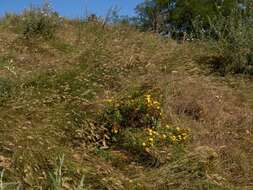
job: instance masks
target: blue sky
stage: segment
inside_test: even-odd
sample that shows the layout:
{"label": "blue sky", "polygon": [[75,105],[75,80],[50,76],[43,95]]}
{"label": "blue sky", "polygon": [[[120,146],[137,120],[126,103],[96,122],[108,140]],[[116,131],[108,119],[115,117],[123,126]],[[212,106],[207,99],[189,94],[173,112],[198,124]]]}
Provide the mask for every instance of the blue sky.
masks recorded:
{"label": "blue sky", "polygon": [[[119,10],[120,15],[134,15],[134,9],[137,4],[141,2],[143,2],[143,0],[49,0],[53,7],[53,9],[60,13],[60,15],[69,17],[73,18],[83,16],[85,15],[86,10],[88,10],[88,13],[95,13],[100,16],[104,16],[107,12],[111,6],[117,6]],[[4,15],[5,12],[15,12],[17,13],[28,7],[32,4],[33,5],[39,5],[44,1],[42,0],[0,0],[0,15]]]}

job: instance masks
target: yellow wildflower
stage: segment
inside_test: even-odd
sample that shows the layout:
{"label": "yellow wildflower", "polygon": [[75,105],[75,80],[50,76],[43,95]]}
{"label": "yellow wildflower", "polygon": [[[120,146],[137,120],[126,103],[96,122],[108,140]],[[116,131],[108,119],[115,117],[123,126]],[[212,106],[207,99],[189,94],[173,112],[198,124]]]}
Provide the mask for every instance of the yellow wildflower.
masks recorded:
{"label": "yellow wildflower", "polygon": [[153,132],[152,129],[148,128],[148,132],[149,136],[152,136],[153,133],[151,132]]}
{"label": "yellow wildflower", "polygon": [[155,131],[153,131],[154,136],[155,135],[159,135],[159,133]]}
{"label": "yellow wildflower", "polygon": [[155,140],[153,138],[149,138],[149,141],[153,142]]}
{"label": "yellow wildflower", "polygon": [[118,129],[114,128],[113,130],[112,128],[112,132],[116,134],[118,133]]}
{"label": "yellow wildflower", "polygon": [[176,135],[175,137],[174,135],[170,137],[173,142],[175,142],[177,138],[176,139]]}
{"label": "yellow wildflower", "polygon": [[151,95],[147,95],[145,96],[148,103],[149,105],[151,102]]}
{"label": "yellow wildflower", "polygon": [[154,101],[153,104],[159,106],[161,104],[157,101]]}
{"label": "yellow wildflower", "polygon": [[112,99],[107,99],[106,102],[111,103],[112,103]]}
{"label": "yellow wildflower", "polygon": [[182,136],[183,136],[183,140],[186,140],[188,137],[189,136],[185,133],[183,133]]}

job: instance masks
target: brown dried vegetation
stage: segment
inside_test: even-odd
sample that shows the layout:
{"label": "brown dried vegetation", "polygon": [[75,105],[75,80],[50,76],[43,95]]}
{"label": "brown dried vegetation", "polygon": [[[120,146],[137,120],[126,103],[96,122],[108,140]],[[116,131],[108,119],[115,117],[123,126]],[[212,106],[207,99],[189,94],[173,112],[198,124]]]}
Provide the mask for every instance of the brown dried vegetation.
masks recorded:
{"label": "brown dried vegetation", "polygon": [[[27,41],[23,39],[17,31],[1,22],[0,29],[0,170],[5,169],[5,176],[4,181],[18,181],[24,189],[32,189],[35,185],[45,189],[54,189],[54,183],[49,178],[49,173],[53,173],[58,164],[57,157],[64,154],[65,158],[62,180],[62,189],[73,189],[84,175],[84,185],[86,189],[214,189],[242,189],[249,190],[253,188],[253,160],[252,141],[253,112],[248,103],[239,92],[220,82],[213,80],[214,76],[205,76],[194,61],[194,56],[204,52],[187,43],[180,45],[173,41],[161,39],[153,34],[139,32],[127,26],[103,26],[98,22],[69,21],[65,20],[58,28],[54,39]],[[191,128],[191,139],[184,145],[167,145],[156,143],[151,151],[147,154],[138,155],[136,145],[145,133],[141,131],[126,131],[122,136],[123,146],[113,146],[105,150],[97,147],[104,142],[104,128],[96,125],[96,119],[105,105],[104,100],[114,98],[125,97],[136,92],[154,94],[161,102],[162,112],[161,127],[168,123],[175,127]],[[152,163],[152,167],[146,164],[149,159],[160,164]]]}

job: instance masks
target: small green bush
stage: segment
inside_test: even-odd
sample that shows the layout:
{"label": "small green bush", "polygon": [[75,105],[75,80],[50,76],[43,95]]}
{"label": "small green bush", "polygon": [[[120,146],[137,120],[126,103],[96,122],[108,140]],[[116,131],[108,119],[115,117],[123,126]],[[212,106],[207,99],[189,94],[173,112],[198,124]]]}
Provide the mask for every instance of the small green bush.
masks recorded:
{"label": "small green bush", "polygon": [[27,39],[32,39],[41,37],[46,39],[50,39],[53,38],[56,31],[57,27],[60,23],[60,19],[57,13],[52,11],[47,3],[42,7],[37,7],[39,8],[32,7],[29,9],[24,11],[22,15],[20,16],[21,18],[21,27],[22,35]]}
{"label": "small green bush", "polygon": [[107,138],[108,142],[106,143],[111,143],[119,140],[120,136],[119,133],[123,130],[130,128],[141,129],[150,128],[154,128],[158,126],[160,122],[161,118],[161,110],[160,103],[153,99],[152,95],[140,95],[142,96],[124,98],[117,100],[111,100],[113,99],[106,100],[106,104],[104,109],[101,114],[99,114],[97,121],[97,126],[101,126],[107,130]]}
{"label": "small green bush", "polygon": [[99,120],[99,122],[103,124],[107,129],[113,133],[118,133],[120,129],[127,128],[149,128],[156,127],[161,117],[161,110],[160,103],[152,98],[151,94],[138,97],[129,97],[118,100],[107,100],[108,104]]}
{"label": "small green bush", "polygon": [[[189,130],[173,126],[167,125],[163,127],[161,124],[162,116],[162,112],[160,102],[156,101],[151,95],[148,94],[132,97],[123,98],[118,100],[111,100],[113,99],[106,100],[106,104],[105,108],[99,116],[97,122],[97,126],[103,127],[108,131],[106,136],[109,143],[117,142],[118,143],[128,145],[131,147],[139,147],[138,150],[144,150],[147,152],[158,143],[159,144],[183,144],[188,140],[189,136]],[[127,139],[129,140],[122,140]]]}
{"label": "small green bush", "polygon": [[215,71],[222,73],[224,75],[228,73],[234,73],[253,74],[253,41],[252,43],[253,35],[253,18],[251,14],[246,14],[240,8],[232,10],[229,16],[224,16],[220,14],[213,18],[209,20],[210,28],[206,30],[197,27],[196,33],[200,34],[207,41],[207,45],[213,49],[216,53],[209,62]]}
{"label": "small green bush", "polygon": [[217,33],[219,38],[216,44],[214,44],[214,48],[217,48],[219,54],[221,59],[223,60],[222,64],[216,66],[220,70],[224,73],[232,72],[233,73],[242,73],[253,74],[253,51],[252,53],[253,48],[253,44],[251,39],[253,39],[253,31],[252,27],[253,23],[253,18],[244,18],[240,16],[238,17],[238,13],[234,12],[231,16],[227,18],[223,17],[221,23],[226,19],[226,25],[227,29],[223,29],[224,30],[223,35],[220,31],[221,29],[216,27],[215,24],[211,25],[214,30],[218,31]]}
{"label": "small green bush", "polygon": [[16,29],[15,31],[19,31],[17,30],[16,26],[18,26],[20,22],[20,19],[18,15],[13,13],[7,13],[1,18],[0,19],[0,26],[6,28],[12,29]]}

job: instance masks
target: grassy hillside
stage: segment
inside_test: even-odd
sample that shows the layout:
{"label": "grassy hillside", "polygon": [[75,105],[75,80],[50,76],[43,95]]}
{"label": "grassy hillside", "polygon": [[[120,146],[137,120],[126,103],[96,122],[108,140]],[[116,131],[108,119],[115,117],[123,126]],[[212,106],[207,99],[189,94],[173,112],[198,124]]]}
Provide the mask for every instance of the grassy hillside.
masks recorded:
{"label": "grassy hillside", "polygon": [[114,26],[104,26],[98,22],[63,21],[57,29],[53,38],[46,39],[35,36],[31,39],[24,38],[13,19],[6,18],[0,25],[0,170],[2,174],[0,178],[0,189],[49,189],[53,190],[66,189],[131,189],[146,190],[157,189],[186,190],[253,190],[253,140],[252,136],[253,112],[246,97],[252,98],[249,93],[234,89],[218,76],[208,75],[198,63],[201,58],[208,55],[209,51],[198,44],[178,44],[174,41],[166,40],[152,34],[139,32],[124,25]]}

